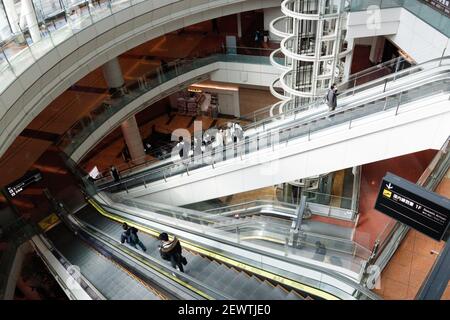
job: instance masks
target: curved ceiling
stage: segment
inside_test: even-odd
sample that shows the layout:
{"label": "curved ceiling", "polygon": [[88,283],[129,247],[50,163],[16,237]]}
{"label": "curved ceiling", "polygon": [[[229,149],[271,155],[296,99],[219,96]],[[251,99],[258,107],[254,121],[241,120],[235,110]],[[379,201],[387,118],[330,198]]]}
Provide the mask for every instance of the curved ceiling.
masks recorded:
{"label": "curved ceiling", "polygon": [[128,50],[157,37],[190,25],[215,18],[247,11],[279,6],[280,0],[185,0],[181,1],[169,0],[145,1],[116,13],[87,27],[58,45],[39,59],[31,67],[26,70],[5,90],[0,94],[0,156],[2,156],[15,139],[37,115],[49,105],[52,101],[73,84],[89,73],[113,58]]}

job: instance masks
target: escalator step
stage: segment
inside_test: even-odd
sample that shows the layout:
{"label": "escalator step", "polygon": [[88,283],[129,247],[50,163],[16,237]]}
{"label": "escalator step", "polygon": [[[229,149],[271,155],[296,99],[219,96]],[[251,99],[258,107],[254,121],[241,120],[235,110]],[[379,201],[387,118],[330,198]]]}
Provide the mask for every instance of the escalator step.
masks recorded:
{"label": "escalator step", "polygon": [[227,268],[220,280],[223,284],[223,288],[227,287],[236,277],[239,274],[235,272],[237,271],[232,270]]}
{"label": "escalator step", "polygon": [[225,267],[221,266],[213,266],[215,267],[214,271],[211,272],[208,277],[203,280],[211,283],[215,282],[216,283],[220,283],[220,281],[225,272],[227,271]]}
{"label": "escalator step", "polygon": [[200,257],[200,258],[193,261],[187,265],[187,266],[192,273],[194,274],[198,274],[202,272],[209,264],[209,262]]}
{"label": "escalator step", "polygon": [[274,298],[272,293],[273,289],[273,288],[270,284],[266,282],[262,282],[258,288],[250,295],[250,299],[261,300],[269,300]]}
{"label": "escalator step", "polygon": [[294,291],[291,291],[286,297],[286,299],[291,300],[303,300],[304,298],[300,295]]}
{"label": "escalator step", "polygon": [[285,299],[288,294],[284,288],[283,290],[280,286],[276,286],[273,290],[273,291],[275,298],[273,299],[277,299],[280,300]]}
{"label": "escalator step", "polygon": [[[243,299],[245,300],[250,299],[249,297],[256,289],[260,284],[255,278],[251,277],[245,280],[245,284],[237,294],[239,294],[239,299]],[[245,279],[245,277],[242,278]]]}
{"label": "escalator step", "polygon": [[241,274],[238,274],[234,280],[233,279],[231,284],[223,289],[223,291],[231,297],[235,299],[241,299],[242,295],[241,293],[242,289],[248,284],[246,282],[247,278],[243,278]]}
{"label": "escalator step", "polygon": [[214,282],[214,281],[210,279],[210,274],[217,270],[215,266],[210,263],[198,274],[198,277],[204,282],[210,284]]}

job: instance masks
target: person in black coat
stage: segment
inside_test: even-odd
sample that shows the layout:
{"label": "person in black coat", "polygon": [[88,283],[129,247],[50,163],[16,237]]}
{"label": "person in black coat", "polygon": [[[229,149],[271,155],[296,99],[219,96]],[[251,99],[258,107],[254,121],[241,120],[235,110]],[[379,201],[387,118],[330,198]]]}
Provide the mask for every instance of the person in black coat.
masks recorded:
{"label": "person in black coat", "polygon": [[161,257],[165,260],[170,260],[173,268],[178,268],[181,272],[185,272],[183,266],[187,264],[187,260],[182,255],[182,248],[180,243],[176,236],[174,238],[172,241],[170,241],[167,233],[161,233],[159,236],[159,240],[161,240],[160,251]]}
{"label": "person in black coat", "polygon": [[110,171],[111,175],[113,178],[115,182],[119,182],[120,180],[120,176],[118,170],[113,166],[111,166]]}
{"label": "person in black coat", "polygon": [[137,235],[138,231],[139,230],[134,227],[130,227],[126,224],[128,223],[123,223],[122,227],[124,231],[122,233],[121,238],[121,242],[122,244],[126,242],[132,246],[132,247],[136,248],[137,244],[145,253],[147,249]]}

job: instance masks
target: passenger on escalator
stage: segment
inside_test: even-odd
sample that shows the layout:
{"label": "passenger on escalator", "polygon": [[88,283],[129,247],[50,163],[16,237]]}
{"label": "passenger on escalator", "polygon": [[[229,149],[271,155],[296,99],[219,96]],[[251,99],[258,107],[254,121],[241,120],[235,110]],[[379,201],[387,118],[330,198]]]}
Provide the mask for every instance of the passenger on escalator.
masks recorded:
{"label": "passenger on escalator", "polygon": [[177,149],[180,157],[183,161],[184,164],[187,158],[188,160],[189,154],[189,149],[188,145],[184,140],[182,136],[181,137],[180,135],[178,144],[176,146]]}
{"label": "passenger on escalator", "polygon": [[128,226],[127,223],[123,223],[122,227],[124,231],[122,232],[121,239],[121,243],[127,242],[131,246],[135,248],[137,244],[145,253],[147,249],[137,235],[138,229],[131,227]]}
{"label": "passenger on escalator", "polygon": [[116,166],[111,166],[110,171],[111,175],[113,178],[115,182],[119,182],[120,180],[120,176],[118,170],[114,167]]}
{"label": "passenger on escalator", "polygon": [[[333,112],[337,106],[337,88],[336,84],[331,84],[333,85],[329,88],[325,97],[326,102],[329,108],[329,112]],[[328,119],[329,120],[331,121],[331,117],[333,117],[334,116],[329,116]]]}
{"label": "passenger on escalator", "polygon": [[170,241],[167,233],[161,233],[158,239],[162,241],[159,247],[160,253],[162,258],[171,262],[173,268],[178,268],[182,272],[184,272],[183,264],[184,265],[188,264],[186,258],[182,256],[182,248],[180,243],[176,236]]}
{"label": "passenger on escalator", "polygon": [[235,143],[240,141],[241,139],[242,141],[244,131],[243,130],[241,126],[237,123],[233,123],[229,122],[227,125],[228,129],[230,133],[229,133],[233,142]]}
{"label": "passenger on escalator", "polygon": [[327,251],[325,245],[319,241],[316,241],[316,248],[314,258],[316,260],[324,261],[325,257]]}

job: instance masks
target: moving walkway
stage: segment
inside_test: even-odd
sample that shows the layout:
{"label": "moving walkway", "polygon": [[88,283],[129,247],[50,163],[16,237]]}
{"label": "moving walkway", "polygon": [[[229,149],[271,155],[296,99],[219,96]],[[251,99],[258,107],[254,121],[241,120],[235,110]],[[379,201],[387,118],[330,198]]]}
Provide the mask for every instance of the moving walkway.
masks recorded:
{"label": "moving walkway", "polygon": [[[403,112],[402,108],[408,108],[415,102],[427,105],[432,110],[427,104],[433,105],[446,103],[450,87],[450,57],[428,62],[343,91],[339,97],[339,105],[337,110],[331,113],[327,112],[327,107],[323,104],[316,102],[309,106],[294,107],[292,100],[283,103],[284,113],[257,122],[245,128],[245,139],[234,145],[230,145],[222,150],[208,150],[200,155],[196,155],[187,163],[182,160],[178,160],[173,163],[171,159],[164,159],[124,177],[120,183],[109,182],[97,184],[98,190],[112,192],[122,197],[140,197],[150,195],[152,200],[159,201],[168,195],[164,193],[165,189],[174,188],[169,184],[163,184],[173,177],[185,177],[186,183],[192,183],[192,175],[199,173],[195,179],[204,184],[206,179],[214,175],[215,167],[233,162],[233,168],[228,167],[229,174],[245,168],[240,160],[244,158],[249,161],[272,161],[272,159],[260,159],[263,153],[271,150],[277,150],[283,146],[302,141],[310,141],[312,135],[336,128],[340,130],[345,129],[349,136],[352,132],[352,123],[367,123],[366,119],[377,118],[384,115],[395,117],[399,113]],[[296,148],[298,154],[305,153],[303,149]],[[207,200],[203,198],[190,201],[195,202]],[[189,202],[184,201],[176,205],[184,205]],[[423,117],[414,120],[417,124]],[[158,186],[152,189],[147,186]],[[292,177],[296,179],[302,177]]]}

